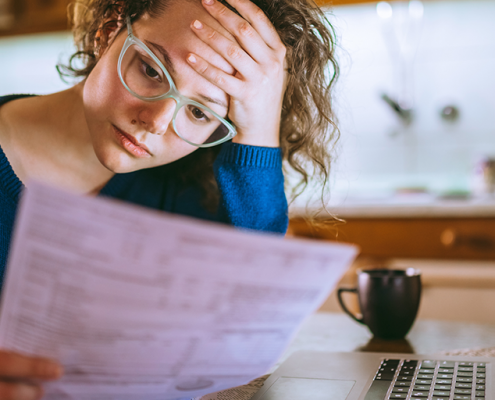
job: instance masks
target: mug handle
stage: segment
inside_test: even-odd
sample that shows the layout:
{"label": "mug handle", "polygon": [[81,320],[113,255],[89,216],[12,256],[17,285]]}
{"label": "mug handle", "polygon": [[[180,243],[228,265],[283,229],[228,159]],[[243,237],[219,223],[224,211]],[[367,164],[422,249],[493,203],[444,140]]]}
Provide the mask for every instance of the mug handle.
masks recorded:
{"label": "mug handle", "polygon": [[363,318],[357,318],[354,314],[350,312],[344,303],[343,299],[342,298],[342,293],[344,292],[348,292],[357,294],[358,290],[357,288],[338,288],[337,296],[340,304],[345,313],[346,313],[353,319],[359,323],[364,324],[364,322]]}

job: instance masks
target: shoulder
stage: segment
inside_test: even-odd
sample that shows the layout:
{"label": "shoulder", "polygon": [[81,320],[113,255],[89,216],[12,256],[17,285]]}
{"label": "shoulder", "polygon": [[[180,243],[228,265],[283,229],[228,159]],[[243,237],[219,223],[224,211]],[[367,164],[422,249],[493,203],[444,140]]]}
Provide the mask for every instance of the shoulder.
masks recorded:
{"label": "shoulder", "polygon": [[23,118],[23,111],[25,108],[29,108],[30,100],[35,95],[19,94],[12,95],[0,96],[0,143],[7,145],[6,141],[8,141],[16,125],[22,124]]}

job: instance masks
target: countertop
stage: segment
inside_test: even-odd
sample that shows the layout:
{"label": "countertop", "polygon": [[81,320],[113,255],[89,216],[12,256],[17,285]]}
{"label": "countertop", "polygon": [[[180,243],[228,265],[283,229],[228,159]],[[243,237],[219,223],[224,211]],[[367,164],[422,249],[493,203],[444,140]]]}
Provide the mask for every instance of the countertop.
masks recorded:
{"label": "countertop", "polygon": [[[388,197],[362,198],[348,198],[332,199],[327,206],[328,211],[335,216],[343,218],[416,218],[420,217],[431,218],[495,218],[495,198],[446,199],[427,194],[397,195]],[[318,208],[306,205],[301,201],[297,201],[290,208],[290,217],[299,217],[314,213]]]}

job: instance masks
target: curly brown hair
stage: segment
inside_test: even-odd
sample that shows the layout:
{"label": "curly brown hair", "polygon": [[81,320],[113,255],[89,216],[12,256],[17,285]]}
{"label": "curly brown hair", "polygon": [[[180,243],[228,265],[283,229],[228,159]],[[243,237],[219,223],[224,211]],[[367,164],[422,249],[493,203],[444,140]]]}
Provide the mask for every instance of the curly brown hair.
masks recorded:
{"label": "curly brown hair", "polygon": [[[332,151],[339,135],[332,107],[331,92],[340,71],[335,56],[335,32],[321,9],[311,0],[251,0],[262,9],[274,26],[287,49],[286,56],[289,74],[281,115],[280,139],[285,171],[295,171],[299,177],[298,184],[291,187],[293,199],[307,188],[310,177],[320,183],[322,189],[321,196],[323,202],[325,190],[328,185]],[[170,1],[187,1],[185,0],[80,0],[73,4],[73,32],[78,50],[70,59],[68,65],[57,65],[58,71],[62,76],[87,77],[98,62],[95,45],[101,37],[100,33],[118,22],[115,16],[122,19],[130,15],[132,22],[146,14],[153,17],[165,12]],[[195,184],[202,188],[205,204],[214,209],[218,203],[218,195],[212,168],[213,161],[219,150],[219,146],[211,148],[202,148],[174,163],[183,182]]]}

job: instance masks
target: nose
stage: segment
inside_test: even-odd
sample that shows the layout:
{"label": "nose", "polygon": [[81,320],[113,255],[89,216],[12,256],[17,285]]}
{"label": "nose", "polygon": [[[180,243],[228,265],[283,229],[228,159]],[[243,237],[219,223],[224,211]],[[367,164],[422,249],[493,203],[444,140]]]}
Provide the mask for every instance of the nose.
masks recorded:
{"label": "nose", "polygon": [[171,98],[154,102],[146,102],[138,113],[138,121],[141,127],[151,134],[164,135],[170,126],[172,128],[171,124],[176,107],[176,101]]}

